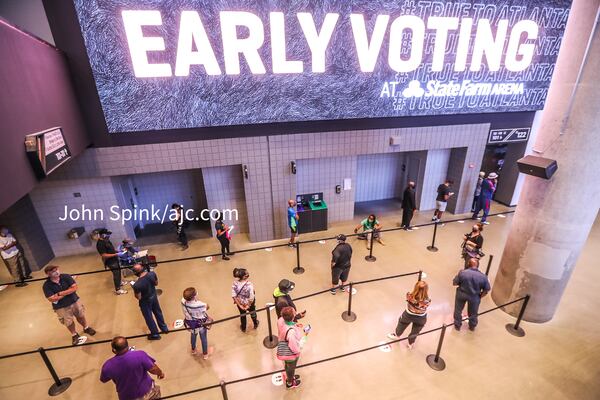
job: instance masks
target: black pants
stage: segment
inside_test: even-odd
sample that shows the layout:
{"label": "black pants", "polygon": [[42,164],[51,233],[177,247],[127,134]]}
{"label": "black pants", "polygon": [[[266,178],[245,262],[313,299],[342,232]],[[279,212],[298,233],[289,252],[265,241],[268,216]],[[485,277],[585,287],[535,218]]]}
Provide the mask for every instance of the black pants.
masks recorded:
{"label": "black pants", "polygon": [[121,269],[119,265],[117,264],[110,264],[106,266],[106,267],[110,269],[113,277],[113,281],[115,289],[115,291],[118,291],[121,285]]}
{"label": "black pants", "polygon": [[[256,309],[255,302],[254,300],[248,309],[249,310],[244,310],[238,306],[237,307],[241,315],[242,314],[244,314],[248,312],[252,312],[251,313],[250,315],[255,327],[258,323],[257,315],[255,311]],[[247,317],[246,315],[242,315],[240,318],[241,324],[241,330],[244,331],[246,330],[247,322]]]}
{"label": "black pants", "polygon": [[479,196],[480,195],[474,195],[473,201],[471,209],[471,212],[475,212],[474,211],[478,202]]}
{"label": "black pants", "polygon": [[415,341],[417,336],[423,328],[426,323],[427,319],[426,315],[422,316],[418,316],[412,315],[405,311],[399,319],[395,332],[398,337],[400,337],[407,327],[412,323],[412,326],[408,341],[412,345]]}
{"label": "black pants", "polygon": [[402,218],[401,227],[410,227],[410,225],[413,215],[413,210],[411,209],[405,209],[407,208],[403,209]]}
{"label": "black pants", "polygon": [[183,227],[184,226],[178,226],[177,229],[177,237],[180,244],[185,247],[186,246],[188,246],[188,241],[187,236]]}
{"label": "black pants", "polygon": [[464,308],[466,302],[467,306],[469,321],[469,327],[474,328],[478,325],[478,319],[477,314],[481,299],[479,295],[470,295],[464,292],[457,288],[455,299],[454,318],[454,325],[459,328],[462,324],[462,311]]}
{"label": "black pants", "polygon": [[294,380],[294,376],[296,367],[298,361],[298,357],[294,360],[288,360],[284,362],[285,366],[286,380],[287,383],[291,384]]}
{"label": "black pants", "polygon": [[226,256],[225,255],[230,253],[229,247],[230,241],[226,236],[226,234],[222,234],[221,236],[217,236],[218,239],[221,245],[221,250],[222,256]]}

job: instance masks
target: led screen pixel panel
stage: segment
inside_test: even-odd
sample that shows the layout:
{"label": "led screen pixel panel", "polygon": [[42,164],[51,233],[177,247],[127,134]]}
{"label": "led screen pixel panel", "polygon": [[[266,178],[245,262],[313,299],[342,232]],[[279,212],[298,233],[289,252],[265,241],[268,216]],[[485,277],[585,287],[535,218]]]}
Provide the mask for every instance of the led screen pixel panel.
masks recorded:
{"label": "led screen pixel panel", "polygon": [[570,1],[553,0],[491,1],[484,3],[462,1],[320,0],[283,0],[279,1],[203,0],[154,1],[148,0],[73,0],[109,133],[280,122],[539,110],[543,108],[569,12]]}

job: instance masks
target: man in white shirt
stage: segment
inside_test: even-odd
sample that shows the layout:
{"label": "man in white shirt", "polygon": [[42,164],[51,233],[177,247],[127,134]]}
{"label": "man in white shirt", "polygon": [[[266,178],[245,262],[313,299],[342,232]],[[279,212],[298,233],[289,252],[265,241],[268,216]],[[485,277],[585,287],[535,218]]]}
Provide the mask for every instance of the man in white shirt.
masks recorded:
{"label": "man in white shirt", "polygon": [[24,270],[26,268],[22,253],[18,250],[18,242],[6,227],[0,227],[0,254],[10,274],[15,282],[21,282],[15,286],[23,286],[27,285],[23,281],[26,279],[31,279],[31,276]]}

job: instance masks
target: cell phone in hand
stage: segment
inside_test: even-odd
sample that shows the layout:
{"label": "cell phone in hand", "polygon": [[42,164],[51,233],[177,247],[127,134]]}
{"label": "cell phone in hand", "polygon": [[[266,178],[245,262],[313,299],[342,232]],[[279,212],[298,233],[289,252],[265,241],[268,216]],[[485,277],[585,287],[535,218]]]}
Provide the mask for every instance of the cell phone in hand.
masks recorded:
{"label": "cell phone in hand", "polygon": [[311,325],[309,324],[303,328],[304,331],[307,335],[311,330]]}

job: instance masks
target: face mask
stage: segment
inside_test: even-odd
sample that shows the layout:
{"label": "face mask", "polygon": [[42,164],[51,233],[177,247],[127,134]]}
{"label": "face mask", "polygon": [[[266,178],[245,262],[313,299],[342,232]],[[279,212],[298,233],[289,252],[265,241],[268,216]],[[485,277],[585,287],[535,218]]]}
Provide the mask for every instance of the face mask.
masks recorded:
{"label": "face mask", "polygon": [[3,236],[7,236],[9,233],[8,229],[2,229],[0,232]]}

